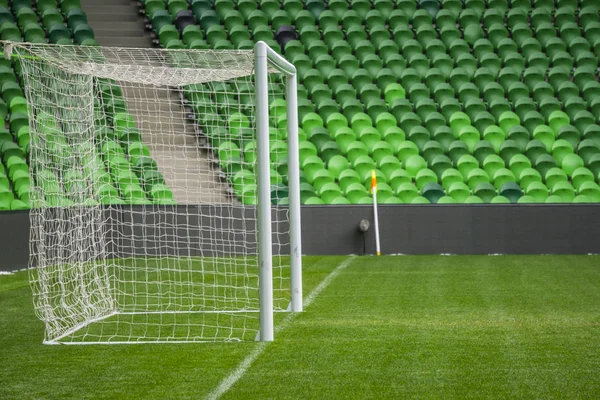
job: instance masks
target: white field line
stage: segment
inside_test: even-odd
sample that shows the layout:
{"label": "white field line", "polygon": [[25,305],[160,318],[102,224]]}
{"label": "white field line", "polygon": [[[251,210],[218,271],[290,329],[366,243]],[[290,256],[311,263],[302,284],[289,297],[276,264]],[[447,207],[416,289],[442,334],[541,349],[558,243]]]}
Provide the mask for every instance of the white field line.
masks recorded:
{"label": "white field line", "polygon": [[[241,379],[253,363],[266,349],[270,342],[259,342],[253,351],[241,361],[241,363],[226,377],[219,384],[206,398],[208,400],[215,400],[219,398],[231,389],[236,382]],[[335,268],[304,300],[304,308],[309,307],[314,301],[344,269],[348,267],[355,257],[353,256],[346,259]],[[278,333],[289,327],[298,313],[290,313],[284,318],[282,322],[274,327],[274,332]]]}

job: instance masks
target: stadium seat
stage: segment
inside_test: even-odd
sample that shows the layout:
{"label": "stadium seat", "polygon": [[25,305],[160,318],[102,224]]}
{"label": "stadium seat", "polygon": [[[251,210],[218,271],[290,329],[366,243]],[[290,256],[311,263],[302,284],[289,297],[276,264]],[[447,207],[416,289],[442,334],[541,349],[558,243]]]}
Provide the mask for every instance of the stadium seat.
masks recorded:
{"label": "stadium seat", "polygon": [[560,181],[562,182],[558,182],[550,188],[552,195],[560,197],[564,202],[572,202],[575,197],[575,191],[573,187],[569,183],[565,181]]}
{"label": "stadium seat", "polygon": [[[579,196],[586,196],[587,198],[585,202],[597,203],[600,202],[600,186],[596,183],[592,181],[588,181],[581,184],[577,190]],[[577,202],[577,196],[574,200],[574,202]]]}
{"label": "stadium seat", "polygon": [[507,199],[512,203],[516,203],[520,201],[520,200],[523,195],[522,189],[514,182],[508,182],[504,184],[499,188],[499,194]]}

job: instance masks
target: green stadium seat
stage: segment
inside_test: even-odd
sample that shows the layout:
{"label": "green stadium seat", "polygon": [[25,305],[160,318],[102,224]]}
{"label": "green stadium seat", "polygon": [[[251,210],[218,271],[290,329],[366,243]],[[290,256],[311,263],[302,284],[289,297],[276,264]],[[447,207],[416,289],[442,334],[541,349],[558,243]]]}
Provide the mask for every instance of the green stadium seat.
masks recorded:
{"label": "green stadium seat", "polygon": [[509,199],[503,196],[496,196],[489,202],[492,204],[510,204],[511,202]]}
{"label": "green stadium seat", "polygon": [[368,191],[362,184],[358,183],[352,183],[345,188],[344,192],[344,196],[353,204],[358,204],[361,199],[369,195]]}
{"label": "green stadium seat", "polygon": [[581,132],[575,127],[571,125],[567,125],[560,128],[557,134],[557,140],[564,140],[570,143],[572,147],[576,147],[579,143],[581,139]]}
{"label": "green stadium seat", "polygon": [[422,188],[421,193],[424,198],[426,198],[429,203],[433,204],[437,204],[445,195],[444,189],[438,183],[432,182],[427,184]]}
{"label": "green stadium seat", "polygon": [[563,139],[559,139],[553,144],[552,149],[552,155],[557,162],[558,166],[561,166],[564,157],[569,154],[573,154],[574,152],[573,146],[567,141]]}
{"label": "green stadium seat", "polygon": [[351,169],[347,169],[343,171],[342,171],[337,179],[339,183],[341,189],[344,190],[351,184],[353,183],[357,183],[362,184],[362,180],[360,176],[359,176],[357,172]]}
{"label": "green stadium seat", "polygon": [[83,45],[87,41],[96,39],[95,38],[93,31],[89,25],[83,24],[78,24],[73,30],[73,37],[75,42]]}
{"label": "green stadium seat", "polygon": [[464,183],[464,180],[461,173],[457,170],[453,168],[447,168],[442,174],[441,180],[442,184],[445,190],[449,190],[448,189],[452,184],[457,182]]}
{"label": "green stadium seat", "polygon": [[541,155],[535,160],[534,165],[535,169],[537,169],[543,177],[546,177],[546,174],[552,169],[556,167],[556,162],[552,156],[545,154]]}
{"label": "green stadium seat", "polygon": [[[374,9],[378,11],[387,17],[389,15],[393,12],[393,5],[394,3],[390,0],[374,0],[373,5]],[[330,8],[331,6],[331,2],[329,4]]]}
{"label": "green stadium seat", "polygon": [[400,199],[404,203],[410,203],[413,199],[419,195],[418,189],[411,183],[407,182],[408,183],[401,183],[395,190],[395,196]]}
{"label": "green stadium seat", "polygon": [[483,170],[479,168],[473,168],[468,174],[466,180],[465,180],[471,190],[474,190],[476,186],[477,186],[481,183],[489,183],[490,179],[487,173]]}
{"label": "green stadium seat", "polygon": [[479,197],[473,195],[468,197],[464,200],[464,204],[482,204],[486,203]]}
{"label": "green stadium seat", "polygon": [[494,186],[487,182],[482,182],[477,184],[473,190],[473,194],[479,198],[485,203],[492,203],[494,198],[497,196],[497,191]]}
{"label": "green stadium seat", "polygon": [[537,203],[545,203],[549,195],[549,191],[547,187],[543,183],[539,182],[532,182],[527,186],[525,188],[525,194],[530,197],[534,198]]}
{"label": "green stadium seat", "polygon": [[[600,202],[600,186],[596,183],[592,181],[588,181],[581,184],[577,191],[579,196],[585,196],[588,198],[586,202],[591,202],[596,203]],[[577,202],[577,198],[575,198],[573,202]]]}
{"label": "green stadium seat", "polygon": [[535,182],[542,182],[542,178],[540,173],[536,170],[532,168],[526,168],[521,171],[521,172],[519,176],[519,183],[521,186],[526,188],[530,183]]}
{"label": "green stadium seat", "polygon": [[447,190],[447,194],[451,197],[458,203],[464,203],[466,199],[470,196],[471,193],[469,187],[465,184],[461,182],[457,182],[450,184]]}
{"label": "green stadium seat", "polygon": [[327,183],[318,190],[318,194],[321,199],[327,204],[331,204],[334,199],[342,195],[342,191],[338,185],[334,183]]}
{"label": "green stadium seat", "polygon": [[584,162],[580,156],[576,154],[566,154],[562,159],[561,167],[566,174],[571,177],[575,170],[584,166]]}
{"label": "green stadium seat", "polygon": [[369,150],[365,144],[361,142],[357,141],[353,142],[348,145],[346,154],[350,162],[355,162],[353,161],[360,157],[366,156],[369,154]]}
{"label": "green stadium seat", "polygon": [[438,179],[437,175],[434,171],[425,168],[418,171],[415,177],[415,183],[418,189],[422,190],[428,183],[437,183]]}
{"label": "green stadium seat", "polygon": [[418,155],[412,155],[405,160],[407,161],[403,164],[406,170],[412,177],[416,177],[418,172],[426,168],[427,164],[425,160],[420,156]]}
{"label": "green stadium seat", "polygon": [[305,205],[324,205],[325,203],[324,201],[317,197],[309,197],[302,203]]}
{"label": "green stadium seat", "polygon": [[533,139],[542,142],[548,152],[551,151],[553,145],[556,139],[556,133],[553,129],[546,125],[538,125],[534,130],[532,134]]}
{"label": "green stadium seat", "polygon": [[340,155],[334,155],[327,161],[327,165],[328,169],[332,174],[335,179],[339,179],[343,171],[347,170],[350,165],[349,161],[344,157]]}
{"label": "green stadium seat", "polygon": [[446,195],[447,196],[444,196],[439,199],[438,200],[437,204],[457,204],[457,202],[455,199],[451,197]]}
{"label": "green stadium seat", "polygon": [[382,158],[377,162],[377,168],[381,170],[385,175],[386,177],[390,177],[393,173],[401,168],[401,164],[399,160],[394,156],[386,156]]}
{"label": "green stadium seat", "polygon": [[428,163],[429,167],[434,171],[439,178],[441,178],[446,170],[451,169],[453,165],[449,157],[442,155],[437,155]]}
{"label": "green stadium seat", "polygon": [[[522,195],[517,201],[518,204],[532,204],[537,203],[535,198],[531,196],[526,195]],[[511,202],[512,204],[512,201]]]}
{"label": "green stadium seat", "polygon": [[594,182],[595,180],[593,173],[588,169],[584,167],[580,167],[575,170],[572,174],[572,183],[575,189],[578,191],[583,183],[588,182]]}
{"label": "green stadium seat", "polygon": [[572,202],[575,197],[575,191],[569,182],[565,181],[555,183],[551,188],[550,187],[552,195],[560,197],[564,202]]}
{"label": "green stadium seat", "polygon": [[479,167],[479,163],[476,158],[469,154],[463,154],[457,159],[456,164],[457,168],[461,173],[465,182],[469,174],[472,170]]}
{"label": "green stadium seat", "polygon": [[397,168],[388,175],[388,183],[395,191],[402,183],[412,183],[412,178],[409,173],[405,170],[401,168]]}
{"label": "green stadium seat", "polygon": [[0,186],[0,210],[10,210],[11,208],[11,204],[15,198],[11,190],[7,188]]}
{"label": "green stadium seat", "polygon": [[29,23],[23,28],[24,38],[27,42],[36,43],[46,43],[46,38],[43,28],[36,22],[32,22],[34,23]]}
{"label": "green stadium seat", "polygon": [[558,168],[554,167],[550,169],[549,169],[544,176],[545,177],[544,181],[545,181],[547,187],[551,188],[559,182],[567,182],[568,178],[565,172]]}
{"label": "green stadium seat", "polygon": [[365,196],[359,200],[357,204],[373,204],[373,198],[370,196]]}
{"label": "green stadium seat", "polygon": [[12,210],[26,210],[30,209],[30,208],[29,204],[19,199],[15,199],[11,201],[10,208]]}
{"label": "green stadium seat", "polygon": [[492,181],[495,187],[499,190],[507,183],[516,183],[516,178],[514,174],[508,169],[504,168],[500,168],[493,174]]}
{"label": "green stadium seat", "polygon": [[375,169],[376,163],[371,157],[367,156],[361,156],[352,161],[353,169],[361,176],[365,176],[369,175],[372,170]]}
{"label": "green stadium seat", "polygon": [[507,182],[499,188],[499,195],[508,199],[512,203],[518,203],[523,196],[522,189],[516,183],[512,182]]}
{"label": "green stadium seat", "polygon": [[[71,8],[66,14],[67,25],[71,30],[78,26],[84,24],[88,24],[87,16],[82,9],[78,8]],[[52,8],[48,8],[48,10],[55,10]],[[39,5],[38,7],[38,13],[39,11]],[[45,12],[43,15],[45,16]]]}
{"label": "green stadium seat", "polygon": [[38,17],[36,13],[32,9],[28,7],[21,7],[16,11],[17,22],[18,26],[23,30],[27,25],[32,24],[38,25]]}
{"label": "green stadium seat", "polygon": [[382,204],[386,203],[387,200],[394,197],[392,188],[387,184],[382,182],[378,182],[377,185],[377,202],[378,204]]}

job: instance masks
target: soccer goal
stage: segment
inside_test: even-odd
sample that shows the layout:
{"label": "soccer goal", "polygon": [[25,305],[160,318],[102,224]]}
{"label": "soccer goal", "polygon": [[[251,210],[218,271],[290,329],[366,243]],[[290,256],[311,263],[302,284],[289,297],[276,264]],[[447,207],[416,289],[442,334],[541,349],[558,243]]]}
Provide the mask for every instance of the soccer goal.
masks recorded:
{"label": "soccer goal", "polygon": [[44,344],[173,343],[253,340],[273,341],[273,311],[302,311],[302,293],[296,68],[261,41],[250,51],[132,49],[15,43],[4,43],[4,56],[12,58],[22,79],[27,103],[29,124],[22,133],[30,135],[29,154],[31,189],[30,277],[36,314],[45,324]]}

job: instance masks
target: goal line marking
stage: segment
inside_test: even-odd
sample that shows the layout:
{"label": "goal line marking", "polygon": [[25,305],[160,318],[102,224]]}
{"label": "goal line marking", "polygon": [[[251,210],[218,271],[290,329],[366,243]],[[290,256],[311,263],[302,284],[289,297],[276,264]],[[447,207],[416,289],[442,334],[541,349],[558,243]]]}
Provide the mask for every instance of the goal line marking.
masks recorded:
{"label": "goal line marking", "polygon": [[[208,400],[216,400],[229,391],[237,381],[241,379],[253,363],[266,349],[271,342],[259,342],[254,350],[240,362],[240,364],[226,377],[219,384],[206,398]],[[304,300],[304,307],[309,307],[314,301],[330,284],[341,272],[351,264],[355,257],[351,256],[343,261],[328,275],[320,283]],[[278,333],[284,330],[291,325],[298,313],[290,313],[285,317],[281,323],[275,326],[274,332]]]}

